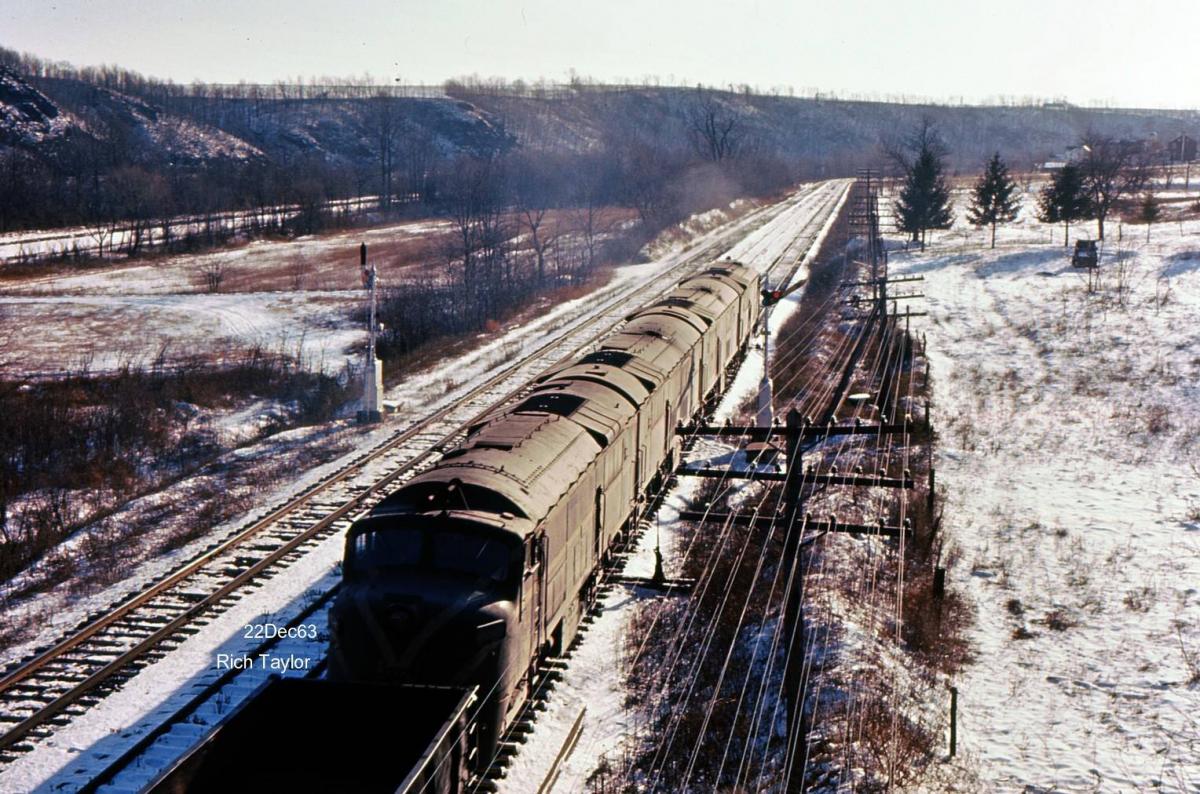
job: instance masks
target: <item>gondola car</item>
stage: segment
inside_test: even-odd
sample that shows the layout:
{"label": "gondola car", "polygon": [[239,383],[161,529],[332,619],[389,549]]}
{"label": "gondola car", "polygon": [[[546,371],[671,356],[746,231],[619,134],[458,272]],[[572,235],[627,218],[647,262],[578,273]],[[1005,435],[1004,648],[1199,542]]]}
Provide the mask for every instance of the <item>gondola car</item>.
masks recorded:
{"label": "gondola car", "polygon": [[331,679],[480,686],[478,757],[485,767],[494,754],[498,737],[528,696],[539,658],[559,653],[571,644],[594,590],[600,565],[616,539],[636,520],[640,496],[677,458],[676,424],[689,421],[722,386],[726,368],[750,338],[760,314],[760,278],[755,270],[723,261],[684,281],[660,300],[636,312],[593,351],[540,378],[524,396],[495,410],[470,429],[465,441],[355,522],[346,537],[342,588],[331,610]]}

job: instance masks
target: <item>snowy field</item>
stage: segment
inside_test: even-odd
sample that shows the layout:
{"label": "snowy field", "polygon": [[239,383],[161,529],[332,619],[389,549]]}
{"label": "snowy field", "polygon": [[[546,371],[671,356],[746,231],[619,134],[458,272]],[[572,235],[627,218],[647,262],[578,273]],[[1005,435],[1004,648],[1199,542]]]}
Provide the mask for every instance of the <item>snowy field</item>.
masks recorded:
{"label": "snowy field", "polygon": [[[446,229],[444,221],[426,221],[288,240],[263,240],[207,253],[179,255],[73,271],[69,269],[43,276],[7,277],[0,267],[0,340],[5,340],[0,369],[11,373],[52,374],[67,369],[113,370],[123,365],[147,365],[160,355],[168,362],[196,355],[219,356],[226,352],[254,347],[301,357],[308,365],[338,372],[345,364],[344,353],[366,340],[360,323],[351,322],[352,312],[364,302],[358,263],[358,244],[364,240],[381,266],[385,284],[430,258]],[[216,269],[222,273],[220,293],[208,293],[203,275]],[[38,327],[37,334],[23,332]]]}
{"label": "snowy field", "polygon": [[[0,264],[32,257],[51,257],[75,252],[95,254],[102,243],[105,253],[127,247],[134,234],[128,226],[103,223],[98,225],[15,232],[0,234]],[[257,210],[219,213],[208,219],[199,215],[175,217],[166,222],[170,229],[171,239],[176,240],[189,234],[202,235],[207,228],[232,232],[254,220],[261,225],[278,224],[297,215],[299,209],[294,205],[281,205]],[[326,203],[326,210],[335,215],[349,211],[361,212],[378,204],[378,196],[367,196],[362,198],[333,200]],[[142,245],[148,248],[161,243],[164,220],[159,219],[142,228]]]}
{"label": "snowy field", "polygon": [[[617,268],[610,282],[592,294],[546,308],[524,322],[513,321],[496,333],[480,333],[477,345],[462,354],[413,373],[384,395],[395,410],[389,422],[371,429],[343,420],[328,425],[298,428],[251,443],[245,443],[265,421],[270,421],[277,407],[272,401],[259,400],[226,416],[213,418],[214,428],[231,443],[244,444],[230,454],[239,459],[255,459],[274,464],[308,448],[311,458],[350,446],[353,450],[371,449],[457,399],[505,363],[536,350],[575,320],[584,304],[600,300],[629,283],[649,278],[676,264],[697,246],[711,245],[732,229],[749,230],[748,241],[778,235],[776,225],[766,222],[782,212],[790,219],[810,190],[806,188],[780,205],[764,207],[725,225],[721,214],[701,232],[657,249],[651,262]],[[115,602],[155,576],[159,576],[218,537],[235,531],[251,516],[245,516],[219,527],[214,533],[144,566],[141,575],[83,599],[69,581],[31,600],[9,603],[8,594],[21,591],[31,570],[0,584],[0,619],[39,623],[43,629],[37,635],[10,647],[0,647],[0,665],[19,659],[36,645],[47,642],[103,604]],[[134,500],[104,520],[75,534],[67,543],[81,543],[83,535],[115,522],[141,526],[154,515],[150,536],[177,531],[191,519],[186,509],[162,514],[163,504],[188,503],[199,479],[192,476],[159,492]],[[304,471],[254,501],[260,511],[297,493],[346,461],[339,459],[320,466],[286,463]],[[242,296],[250,302],[257,296]]]}
{"label": "snowy field", "polygon": [[[986,249],[986,231],[973,231],[960,216],[952,232],[937,234],[926,253],[891,251],[892,275],[924,275],[936,429],[941,433],[936,475],[948,499],[946,515],[964,557],[957,574],[977,604],[973,663],[960,678],[959,750],[990,791],[1200,791],[1200,246],[1200,221],[1175,218],[1147,227],[1109,222],[1097,289],[1089,291],[1087,276],[1070,268],[1061,228],[1031,221],[1033,197],[1026,197],[1020,222],[1000,232],[995,250]],[[1071,231],[1094,236],[1094,222]]]}
{"label": "snowy field", "polygon": [[[93,296],[0,297],[0,337],[10,340],[0,356],[0,369],[14,375],[53,375],[68,371],[111,372],[125,365],[146,367],[159,358],[168,363],[199,355],[216,359],[255,347],[292,356],[318,371],[336,372],[344,368],[349,350],[365,342],[365,331],[350,319],[354,309],[362,305],[362,296],[346,292],[274,292],[226,295],[188,294]],[[21,333],[21,329],[35,329],[37,333]]]}
{"label": "snowy field", "polygon": [[[285,240],[265,239],[199,254],[180,254],[87,267],[47,266],[48,274],[9,273],[0,264],[0,373],[48,375],[67,370],[113,371],[123,365],[148,366],[160,356],[167,364],[196,356],[214,357],[255,347],[299,358],[310,367],[335,372],[345,367],[345,354],[365,343],[365,332],[353,316],[365,303],[359,264],[359,244],[364,241],[384,287],[408,280],[444,277],[453,234],[449,220],[429,219]],[[662,256],[754,207],[753,202],[739,200],[729,207],[698,214],[663,235]],[[629,211],[605,209],[595,221],[602,237],[629,221]],[[569,239],[570,213],[548,213],[543,234],[560,230]],[[207,276],[220,272],[219,291],[208,290]],[[22,332],[32,326],[40,329],[36,335]]]}

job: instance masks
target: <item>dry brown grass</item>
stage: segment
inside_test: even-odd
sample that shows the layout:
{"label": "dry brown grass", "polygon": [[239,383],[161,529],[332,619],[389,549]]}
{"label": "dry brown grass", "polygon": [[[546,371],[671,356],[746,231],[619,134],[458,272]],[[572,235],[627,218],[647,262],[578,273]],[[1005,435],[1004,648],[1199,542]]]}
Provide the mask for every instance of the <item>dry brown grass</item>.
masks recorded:
{"label": "dry brown grass", "polygon": [[[443,336],[419,346],[410,353],[390,357],[385,368],[385,379],[388,385],[399,383],[405,377],[446,360],[466,353],[479,346],[481,338],[477,332],[473,332]],[[491,332],[497,331],[504,325],[521,325],[537,317],[551,306],[588,295],[603,286],[612,278],[612,267],[602,267],[595,270],[584,280],[548,291],[527,306],[514,308],[499,318],[488,321],[491,325]]]}
{"label": "dry brown grass", "polygon": [[1069,615],[1064,609],[1057,608],[1049,611],[1041,618],[1036,621],[1038,623],[1053,631],[1062,632],[1074,627],[1078,625],[1078,621]]}
{"label": "dry brown grass", "polygon": [[[252,258],[242,261],[227,276],[221,290],[228,293],[270,291],[349,290],[362,288],[359,248],[355,235],[340,232],[326,238],[343,239],[345,244],[329,250],[313,251],[305,250],[305,246],[295,245],[296,251],[285,259],[274,255],[262,264],[255,263]],[[368,251],[370,260],[378,269],[381,283],[390,284],[421,277],[433,272],[440,274],[445,270],[445,250],[453,243],[454,233],[447,227],[410,236],[401,225],[389,236],[377,230],[369,239]]]}
{"label": "dry brown grass", "polygon": [[112,261],[93,257],[81,257],[76,259],[55,259],[47,261],[17,261],[9,262],[0,267],[0,285],[18,285],[32,279],[43,279],[58,276],[76,275],[82,272],[100,271],[116,267]]}
{"label": "dry brown grass", "polygon": [[[241,261],[226,274],[221,291],[225,293],[302,290],[354,290],[362,287],[359,259],[359,241],[367,241],[369,259],[378,269],[381,283],[393,285],[416,279],[440,278],[446,274],[451,253],[459,242],[455,229],[446,221],[432,221],[420,224],[422,231],[414,232],[411,223],[321,235],[317,239],[345,243],[313,251],[314,246],[304,243],[280,243],[294,246],[295,253],[287,257],[272,256],[257,264],[252,257]],[[579,222],[573,210],[552,210],[547,213],[538,234],[547,239],[575,232]],[[598,211],[595,221],[598,230],[610,229],[636,215],[632,211],[620,208],[605,208]],[[507,219],[507,226],[516,238],[529,231],[516,214]]]}
{"label": "dry brown grass", "polygon": [[935,755],[933,748],[939,739],[930,728],[897,711],[896,701],[881,693],[871,693],[864,698],[860,707],[860,731],[853,752],[859,764],[871,773],[855,790],[863,792],[884,792],[921,783],[925,769],[934,759]]}
{"label": "dry brown grass", "polygon": [[[251,355],[221,369],[199,365],[176,371],[129,369],[110,375],[91,377],[82,375],[34,384],[0,380],[0,444],[7,452],[0,462],[0,577],[9,577],[48,553],[76,529],[105,517],[118,505],[170,483],[203,466],[219,452],[206,428],[192,426],[193,412],[180,406],[224,406],[266,393],[297,404],[301,412],[293,417],[295,424],[327,420],[345,399],[345,388],[329,376],[306,372],[276,357]],[[127,536],[100,533],[85,550],[103,557],[119,558],[115,551]],[[45,580],[51,584],[61,580],[48,565]],[[18,513],[7,508],[19,500],[23,507]]]}
{"label": "dry brown grass", "polygon": [[[159,272],[182,271],[197,291],[248,292],[358,289],[362,287],[359,263],[359,241],[366,241],[371,262],[375,264],[385,285],[445,273],[448,253],[456,241],[456,232],[448,221],[434,219],[421,221],[410,220],[350,230],[338,229],[297,240],[273,238],[262,256],[226,256],[246,249],[251,242],[239,237],[203,253],[190,254],[156,251],[129,258],[87,257],[7,264],[0,271],[0,285],[18,288],[27,282],[90,273],[119,271],[133,264],[152,265]],[[547,213],[538,234],[546,239],[577,232],[581,223],[577,210],[557,209]],[[616,207],[598,209],[593,222],[600,233],[607,233],[621,223],[637,217],[633,210]],[[223,262],[219,290],[211,289],[202,271],[218,260]],[[527,229],[515,213],[507,222],[515,237],[527,234]]]}
{"label": "dry brown grass", "polygon": [[973,621],[973,613],[965,596],[949,585],[944,595],[940,597],[933,592],[933,572],[926,570],[905,579],[905,608],[903,632],[906,647],[925,666],[947,675],[957,673],[973,660],[967,632]]}

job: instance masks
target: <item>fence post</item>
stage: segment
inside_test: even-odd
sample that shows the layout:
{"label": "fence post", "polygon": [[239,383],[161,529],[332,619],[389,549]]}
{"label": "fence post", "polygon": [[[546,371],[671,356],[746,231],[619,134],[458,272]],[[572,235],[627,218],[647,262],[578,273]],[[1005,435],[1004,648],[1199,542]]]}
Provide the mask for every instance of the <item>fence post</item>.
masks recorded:
{"label": "fence post", "polygon": [[949,686],[951,698],[950,705],[950,738],[949,755],[952,759],[956,755],[957,737],[957,701],[958,691],[956,686]]}

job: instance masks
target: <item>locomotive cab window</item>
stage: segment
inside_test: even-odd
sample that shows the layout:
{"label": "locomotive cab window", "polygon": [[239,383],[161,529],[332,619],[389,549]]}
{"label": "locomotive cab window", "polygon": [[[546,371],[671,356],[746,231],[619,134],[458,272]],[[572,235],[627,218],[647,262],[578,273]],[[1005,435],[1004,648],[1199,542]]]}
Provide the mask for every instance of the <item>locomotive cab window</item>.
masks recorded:
{"label": "locomotive cab window", "polygon": [[510,579],[518,567],[516,555],[521,553],[520,547],[495,537],[474,533],[463,533],[451,531],[434,531],[430,533],[431,549],[431,565],[435,570],[467,574],[500,582]]}
{"label": "locomotive cab window", "polygon": [[478,532],[432,529],[387,528],[365,532],[355,537],[347,574],[352,575],[372,570],[419,569],[454,575],[466,575],[498,582],[514,581],[523,566],[524,550],[520,544],[505,537]]}
{"label": "locomotive cab window", "polygon": [[365,532],[355,537],[353,551],[356,567],[377,568],[389,568],[418,565],[422,562],[423,548],[423,534],[420,530],[398,528]]}

